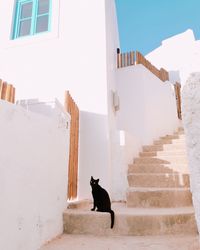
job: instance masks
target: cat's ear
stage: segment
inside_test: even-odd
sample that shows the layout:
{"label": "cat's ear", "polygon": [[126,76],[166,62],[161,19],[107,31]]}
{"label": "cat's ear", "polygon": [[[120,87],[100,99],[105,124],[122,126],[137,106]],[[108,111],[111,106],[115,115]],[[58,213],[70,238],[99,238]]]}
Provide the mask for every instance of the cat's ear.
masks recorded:
{"label": "cat's ear", "polygon": [[99,183],[99,179],[96,180],[97,184]]}
{"label": "cat's ear", "polygon": [[91,180],[93,180],[93,176],[91,176]]}

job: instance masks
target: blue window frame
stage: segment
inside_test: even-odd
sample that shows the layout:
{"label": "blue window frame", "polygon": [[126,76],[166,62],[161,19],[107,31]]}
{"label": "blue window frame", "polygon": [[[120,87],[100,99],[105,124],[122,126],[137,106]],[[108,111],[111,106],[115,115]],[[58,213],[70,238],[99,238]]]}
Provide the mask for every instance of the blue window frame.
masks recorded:
{"label": "blue window frame", "polygon": [[15,17],[13,33],[13,39],[26,36],[34,35],[39,33],[44,32],[50,31],[51,8],[51,0],[17,0],[16,4]]}

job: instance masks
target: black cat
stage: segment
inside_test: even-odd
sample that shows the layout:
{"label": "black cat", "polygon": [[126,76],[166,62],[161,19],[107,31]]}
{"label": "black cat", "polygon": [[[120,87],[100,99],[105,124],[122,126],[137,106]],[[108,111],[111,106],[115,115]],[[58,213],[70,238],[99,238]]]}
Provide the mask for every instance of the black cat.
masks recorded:
{"label": "black cat", "polygon": [[114,224],[114,216],[115,218],[114,212],[115,211],[111,210],[111,204],[109,196],[106,190],[101,187],[98,183],[99,183],[99,179],[96,180],[91,176],[90,184],[92,188],[92,192],[94,203],[93,208],[90,210],[94,211],[97,207],[97,211],[102,212],[109,212],[111,215],[111,228],[113,228]]}

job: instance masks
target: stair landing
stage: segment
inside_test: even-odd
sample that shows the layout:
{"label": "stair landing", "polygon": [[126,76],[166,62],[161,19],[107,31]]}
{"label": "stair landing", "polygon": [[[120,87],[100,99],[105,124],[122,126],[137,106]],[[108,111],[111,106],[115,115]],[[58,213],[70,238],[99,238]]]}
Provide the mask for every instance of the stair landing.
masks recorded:
{"label": "stair landing", "polygon": [[113,203],[112,208],[115,212],[115,224],[113,229],[110,229],[110,213],[102,213],[94,211],[89,211],[92,206],[92,202],[91,205],[85,205],[85,207],[79,208],[70,208],[65,211],[63,216],[64,220],[64,232],[68,234],[80,234],[103,235],[132,235],[136,236],[147,235],[179,234],[196,234],[197,232],[196,224],[195,223],[194,212],[192,207],[172,208],[155,208],[151,209],[147,208],[128,208],[125,203]]}

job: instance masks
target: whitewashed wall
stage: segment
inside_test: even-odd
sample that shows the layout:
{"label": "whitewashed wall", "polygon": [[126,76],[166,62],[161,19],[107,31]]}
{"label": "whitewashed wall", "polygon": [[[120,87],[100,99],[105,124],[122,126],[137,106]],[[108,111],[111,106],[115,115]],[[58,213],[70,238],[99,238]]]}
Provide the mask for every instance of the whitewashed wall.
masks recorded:
{"label": "whitewashed wall", "polygon": [[81,111],[80,128],[80,151],[79,186],[79,199],[86,198],[91,199],[91,188],[89,184],[90,176],[92,175],[96,178],[100,178],[100,185],[107,189],[112,199],[117,200],[124,198],[123,186],[123,182],[116,178],[121,172],[115,170],[120,168],[120,164],[119,139],[118,132],[116,127],[115,114],[113,110],[112,93],[116,88],[116,51],[119,46],[118,28],[117,23],[115,4],[115,0],[106,0],[105,3],[104,15],[106,27],[105,33],[106,43],[106,66],[105,70],[106,74],[107,98],[107,111],[106,115],[98,113],[88,112]]}
{"label": "whitewashed wall", "polygon": [[1,236],[0,245],[0,249],[13,250],[36,250],[47,241],[62,233],[63,227],[62,215],[66,205],[68,174],[69,129],[66,128],[66,122],[69,122],[69,117],[57,106],[50,117],[26,111],[24,108],[0,101],[0,129],[1,133],[0,144],[0,217],[1,224],[0,231]]}
{"label": "whitewashed wall", "polygon": [[90,181],[90,177],[99,178],[100,180],[100,185],[108,190],[110,190],[109,166],[108,164],[109,160],[108,137],[108,121],[107,116],[104,115],[81,111],[80,114],[80,152],[79,157],[80,165],[79,169],[78,186],[78,197],[81,201],[81,199],[92,199]]}
{"label": "whitewashed wall", "polygon": [[173,86],[170,82],[162,82],[142,65],[133,66],[122,68],[117,71],[117,89],[120,100],[120,109],[117,113],[117,121],[118,129],[122,131],[121,146],[124,152],[124,163],[126,166],[133,161],[133,158],[137,156],[143,145],[151,145],[155,139],[156,139],[167,134],[171,134],[176,130],[179,125],[179,121],[177,117],[176,104]]}
{"label": "whitewashed wall", "polygon": [[170,81],[179,81],[183,85],[191,72],[199,71],[200,59],[200,40],[195,40],[194,34],[192,30],[188,28],[185,32],[178,34],[163,41],[162,42],[161,46],[149,53],[146,57],[151,63],[159,68],[163,67],[170,72]]}
{"label": "whitewashed wall", "polygon": [[1,59],[0,64],[0,77],[13,84],[16,88],[16,99],[23,99],[38,98],[41,100],[51,100],[57,97],[61,103],[63,103],[64,91],[69,90],[81,110],[98,113],[107,113],[107,93],[106,70],[106,49],[105,0],[52,0],[52,28],[50,32],[27,37],[23,37],[15,40],[11,40],[14,12],[15,0],[0,0],[0,55]]}
{"label": "whitewashed wall", "polygon": [[196,73],[192,73],[188,79],[183,89],[182,96],[182,113],[184,129],[185,130],[187,147],[189,165],[190,175],[190,184],[193,200],[193,204],[194,206],[198,230],[200,233],[200,72]]}
{"label": "whitewashed wall", "polygon": [[110,194],[113,200],[125,200],[125,190],[127,178],[123,171],[121,173],[122,167],[122,154],[120,146],[120,142],[119,131],[117,127],[116,117],[116,113],[114,109],[113,102],[113,94],[117,88],[117,66],[116,68],[117,62],[117,48],[120,47],[119,42],[118,26],[117,22],[115,1],[107,1],[105,2],[106,34],[107,58],[107,84],[108,92],[107,96],[108,100],[108,127],[109,143],[108,145],[110,154],[108,174],[110,179]]}
{"label": "whitewashed wall", "polygon": [[[109,143],[108,128],[109,124],[107,115],[108,113],[108,103],[107,99],[108,95],[107,64],[108,41],[112,44],[113,35],[108,40],[106,35],[111,34],[112,30],[107,31],[108,22],[111,22],[111,28],[113,28],[112,23],[116,24],[115,14],[113,10],[107,10],[106,4],[113,6],[115,0],[52,0],[52,27],[51,32],[34,36],[19,38],[21,39],[11,40],[12,28],[15,0],[0,1],[0,55],[1,59],[0,64],[0,77],[13,84],[16,88],[16,99],[24,99],[37,98],[41,101],[48,101],[57,98],[63,103],[64,95],[64,90],[69,90],[73,98],[82,112],[81,118],[80,130],[85,132],[80,134],[80,154],[79,164],[80,174],[79,179],[81,188],[85,182],[89,186],[88,179],[93,172],[98,172],[101,165],[105,170],[102,179],[107,187],[111,186],[108,178],[110,170],[109,156],[106,147]],[[94,143],[97,147],[105,148],[105,159],[102,160],[102,154],[88,154],[94,150]],[[85,194],[80,188],[80,197],[90,197],[90,193],[87,186]],[[86,163],[91,161],[94,162],[93,171],[90,171],[89,163],[86,169]],[[101,129],[96,129],[96,116],[102,125]],[[114,58],[109,57],[109,63],[115,64]],[[88,171],[88,176],[81,176],[82,171]],[[105,12],[107,11],[113,14],[107,18]],[[111,51],[112,57],[116,52],[116,48]],[[86,120],[89,111],[90,119]],[[88,129],[93,128],[93,134]],[[88,144],[88,141],[93,141],[93,144]],[[87,145],[87,148],[82,148],[82,145]],[[98,132],[100,136],[96,136]]]}

